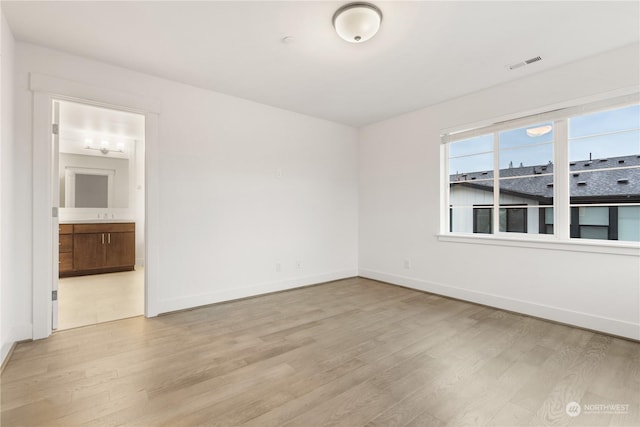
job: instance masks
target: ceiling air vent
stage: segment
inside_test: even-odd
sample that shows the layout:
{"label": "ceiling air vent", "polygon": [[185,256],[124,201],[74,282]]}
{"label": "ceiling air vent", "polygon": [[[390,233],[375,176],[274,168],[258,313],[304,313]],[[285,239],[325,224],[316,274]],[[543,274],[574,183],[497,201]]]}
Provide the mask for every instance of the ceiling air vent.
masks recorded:
{"label": "ceiling air vent", "polygon": [[520,62],[509,65],[506,67],[512,70],[517,69],[536,62],[540,61],[543,59],[539,56],[537,56]]}

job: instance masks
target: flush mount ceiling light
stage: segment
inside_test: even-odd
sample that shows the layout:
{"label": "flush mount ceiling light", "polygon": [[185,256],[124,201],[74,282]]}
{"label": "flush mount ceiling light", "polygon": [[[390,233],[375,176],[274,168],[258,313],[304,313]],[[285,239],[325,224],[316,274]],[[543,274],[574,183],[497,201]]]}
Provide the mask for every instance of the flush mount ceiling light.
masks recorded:
{"label": "flush mount ceiling light", "polygon": [[373,37],[379,30],[382,19],[382,13],[379,8],[372,4],[360,2],[355,2],[343,6],[336,11],[333,17],[333,24],[336,31],[340,37],[346,41],[353,43],[361,43]]}

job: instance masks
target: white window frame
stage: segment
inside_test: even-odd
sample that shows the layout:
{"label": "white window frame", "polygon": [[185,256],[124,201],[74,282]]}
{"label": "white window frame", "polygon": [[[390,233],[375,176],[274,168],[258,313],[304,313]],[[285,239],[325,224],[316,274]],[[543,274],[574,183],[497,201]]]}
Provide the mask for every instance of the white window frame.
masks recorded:
{"label": "white window frame", "polygon": [[[640,257],[640,242],[612,241],[570,238],[570,207],[569,180],[570,168],[569,163],[568,118],[609,109],[619,108],[640,103],[640,93],[636,92],[631,94],[579,105],[574,105],[513,119],[483,125],[462,127],[441,131],[441,197],[440,232],[438,236],[439,241],[478,244],[483,244],[583,252],[610,253]],[[501,232],[499,228],[499,191],[493,191],[493,234],[450,232],[449,167],[449,143],[489,134],[494,134],[494,171],[498,164],[499,149],[498,142],[498,132],[550,121],[554,122],[554,204],[554,234],[536,234]],[[494,189],[499,189],[499,175],[494,173]]]}

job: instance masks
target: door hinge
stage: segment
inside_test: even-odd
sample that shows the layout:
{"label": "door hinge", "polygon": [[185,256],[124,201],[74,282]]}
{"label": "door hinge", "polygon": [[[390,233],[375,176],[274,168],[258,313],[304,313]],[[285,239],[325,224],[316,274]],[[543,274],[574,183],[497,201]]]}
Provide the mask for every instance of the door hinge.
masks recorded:
{"label": "door hinge", "polygon": [[53,218],[57,218],[58,216],[59,211],[57,210],[60,208],[56,207],[52,207],[52,216]]}
{"label": "door hinge", "polygon": [[59,291],[55,290],[53,291],[52,292],[52,301],[57,301],[58,299],[58,292]]}
{"label": "door hinge", "polygon": [[59,134],[59,124],[52,124],[52,134],[57,135]]}

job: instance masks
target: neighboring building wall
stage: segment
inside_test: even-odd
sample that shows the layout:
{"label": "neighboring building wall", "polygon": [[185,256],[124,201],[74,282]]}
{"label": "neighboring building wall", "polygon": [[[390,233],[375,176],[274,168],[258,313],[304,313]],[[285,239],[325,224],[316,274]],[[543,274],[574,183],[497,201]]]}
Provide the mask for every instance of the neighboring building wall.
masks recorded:
{"label": "neighboring building wall", "polygon": [[[452,232],[467,233],[473,233],[473,209],[466,207],[477,205],[493,205],[493,192],[467,187],[461,184],[454,184],[450,192],[450,206],[453,206],[453,211],[451,216],[452,228]],[[527,208],[527,234],[539,234],[539,208]],[[536,205],[540,204],[535,200],[503,194],[500,197],[501,204],[508,205]],[[456,208],[456,206],[465,206],[465,208]]]}
{"label": "neighboring building wall", "polygon": [[625,241],[640,241],[640,206],[625,206],[618,208],[618,240]]}
{"label": "neighboring building wall", "polygon": [[[359,153],[360,184],[359,189],[359,263],[361,275],[402,285],[543,317],[559,321],[640,339],[640,271],[637,257],[599,253],[440,241],[440,176],[441,132],[447,129],[511,118],[521,114],[532,113],[573,100],[585,100],[625,88],[637,88],[640,83],[640,45],[634,44],[433,106],[365,127],[360,130]],[[410,260],[410,269],[405,268],[404,260]],[[600,268],[584,268],[596,265]]]}

